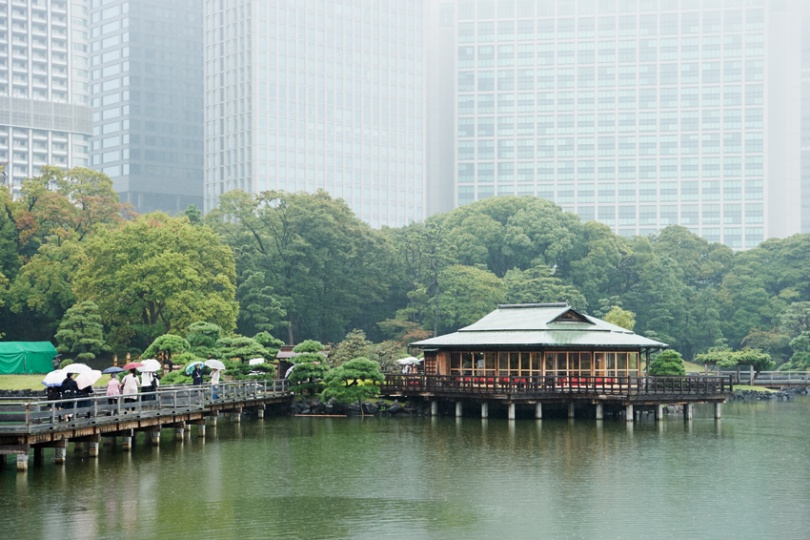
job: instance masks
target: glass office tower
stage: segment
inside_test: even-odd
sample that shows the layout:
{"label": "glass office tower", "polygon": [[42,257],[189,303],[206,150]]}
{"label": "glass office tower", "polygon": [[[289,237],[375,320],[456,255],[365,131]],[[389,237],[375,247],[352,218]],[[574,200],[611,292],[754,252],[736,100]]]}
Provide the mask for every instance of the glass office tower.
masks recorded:
{"label": "glass office tower", "polygon": [[205,0],[205,209],[215,208],[221,194],[236,188],[254,193],[263,191],[312,192],[320,189],[345,200],[359,218],[374,226],[398,226],[425,218],[424,161],[424,25],[422,0],[351,0],[317,1]]}
{"label": "glass office tower", "polygon": [[203,9],[199,0],[90,0],[90,22],[93,129],[91,156],[92,167],[107,174],[123,202],[130,202],[140,214],[156,210],[179,214],[191,204],[203,209]]}
{"label": "glass office tower", "polygon": [[40,175],[41,165],[55,165],[65,168],[88,165],[88,143],[91,130],[91,121],[87,82],[87,2],[62,0],[0,0],[0,163],[3,167],[1,182],[17,196],[24,178]]}
{"label": "glass office tower", "polygon": [[667,225],[679,224],[710,241],[722,242],[736,249],[752,248],[768,237],[784,237],[800,231],[801,194],[801,21],[799,0],[460,0],[444,2],[443,23],[431,25],[429,40],[453,32],[453,45],[440,49],[452,56],[453,66],[444,82],[453,91],[454,108],[444,113],[455,126],[454,148],[447,150],[454,162],[454,205],[460,205],[495,195],[535,195],[552,200],[586,220],[598,220],[624,236],[654,234]]}

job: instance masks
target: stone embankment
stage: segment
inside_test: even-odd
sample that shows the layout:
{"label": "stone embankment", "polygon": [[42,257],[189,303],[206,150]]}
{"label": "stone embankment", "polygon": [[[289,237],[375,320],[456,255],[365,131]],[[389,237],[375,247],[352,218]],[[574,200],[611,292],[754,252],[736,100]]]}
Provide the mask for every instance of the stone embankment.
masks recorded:
{"label": "stone embankment", "polygon": [[[332,399],[325,403],[314,397],[307,399],[296,399],[291,408],[291,415],[303,415],[324,416],[333,415],[360,416],[360,407],[357,403],[349,404],[343,404]],[[424,410],[407,403],[400,403],[396,400],[392,403],[380,401],[376,402],[362,402],[362,415],[402,416],[418,416],[427,414]]]}
{"label": "stone embankment", "polygon": [[776,400],[785,401],[790,400],[797,395],[810,395],[810,391],[806,388],[790,388],[772,392],[768,392],[752,390],[738,390],[733,393],[731,397],[732,400],[750,401],[771,400]]}

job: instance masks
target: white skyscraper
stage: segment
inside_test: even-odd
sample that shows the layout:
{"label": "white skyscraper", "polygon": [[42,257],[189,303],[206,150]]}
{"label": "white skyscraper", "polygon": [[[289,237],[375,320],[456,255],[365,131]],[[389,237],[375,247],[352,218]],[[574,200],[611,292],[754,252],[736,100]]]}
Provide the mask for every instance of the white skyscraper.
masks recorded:
{"label": "white skyscraper", "polygon": [[[500,195],[535,195],[552,200],[586,220],[598,220],[624,236],[653,234],[669,224],[681,224],[702,237],[740,249],[751,248],[767,238],[799,233],[801,226],[801,1],[795,0],[456,0],[440,2],[440,12],[428,28],[428,43],[441,41],[447,45],[431,49],[430,61],[445,53],[446,76],[429,98],[454,101],[439,124],[454,123],[454,136],[442,150],[454,164],[454,206]],[[431,181],[437,176],[433,159],[427,175]]]}
{"label": "white skyscraper", "polygon": [[0,0],[0,164],[4,165],[3,182],[16,194],[25,178],[39,175],[42,164],[68,168],[88,165],[88,142],[91,131],[91,112],[88,104],[87,37],[87,2],[78,0]]}
{"label": "white skyscraper", "polygon": [[205,209],[213,208],[222,194],[235,188],[254,193],[269,190],[314,192],[320,188],[347,202],[357,216],[373,226],[398,226],[425,218],[424,160],[424,25],[422,0],[393,1],[355,0],[272,2],[258,0],[205,0]]}

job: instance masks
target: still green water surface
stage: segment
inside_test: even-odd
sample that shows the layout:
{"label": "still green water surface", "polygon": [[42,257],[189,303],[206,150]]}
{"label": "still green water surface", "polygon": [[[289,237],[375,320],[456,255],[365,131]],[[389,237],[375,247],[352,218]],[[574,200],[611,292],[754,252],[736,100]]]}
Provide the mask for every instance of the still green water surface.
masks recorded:
{"label": "still green water surface", "polygon": [[71,448],[66,466],[53,465],[53,451],[46,451],[44,464],[31,467],[27,474],[17,474],[11,461],[0,471],[0,539],[102,538],[115,539],[240,538],[319,539],[523,539],[810,539],[810,399],[798,398],[792,402],[732,403],[723,407],[724,418],[716,423],[709,407],[698,407],[693,422],[674,414],[658,425],[649,417],[629,426],[622,420],[519,420],[464,418],[377,419],[293,418],[244,419],[241,425],[221,418],[216,429],[209,426],[206,441],[193,436],[175,443],[173,430],[163,430],[160,447],[150,447],[140,436],[131,454],[105,445],[98,459],[75,457]]}

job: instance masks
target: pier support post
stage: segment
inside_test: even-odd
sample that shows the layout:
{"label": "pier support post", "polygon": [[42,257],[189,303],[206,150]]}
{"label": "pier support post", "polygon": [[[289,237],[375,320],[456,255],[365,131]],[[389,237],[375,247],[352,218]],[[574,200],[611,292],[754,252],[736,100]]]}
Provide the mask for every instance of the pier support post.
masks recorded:
{"label": "pier support post", "polygon": [[481,418],[483,419],[487,419],[488,417],[488,403],[484,401],[481,405]]}
{"label": "pier support post", "polygon": [[176,441],[181,441],[184,439],[185,431],[185,423],[181,423],[175,426],[174,434],[174,437]]}
{"label": "pier support post", "polygon": [[595,414],[596,420],[603,420],[604,416],[604,407],[602,403],[597,403],[595,406]]}
{"label": "pier support post", "polygon": [[205,438],[206,430],[206,424],[202,423],[198,425],[198,437],[201,438]]}
{"label": "pier support post", "polygon": [[92,440],[88,441],[88,457],[99,457],[99,451],[100,435],[95,435]]}
{"label": "pier support post", "polygon": [[535,404],[535,419],[542,419],[542,403],[539,402]]}
{"label": "pier support post", "polygon": [[455,416],[458,418],[462,417],[463,411],[462,401],[461,403],[460,401],[455,403]]}
{"label": "pier support post", "polygon": [[655,407],[655,417],[656,421],[662,421],[664,418],[664,407],[666,407],[662,404],[657,404]]}
{"label": "pier support post", "polygon": [[514,402],[508,404],[508,420],[515,420],[516,416],[516,406]]}
{"label": "pier support post", "polygon": [[216,415],[214,416],[209,417],[211,425],[216,428],[218,415]]}
{"label": "pier support post", "polygon": [[571,419],[575,418],[575,406],[573,402],[569,402],[571,403],[568,403],[568,418]]}
{"label": "pier support post", "polygon": [[430,416],[434,417],[439,415],[438,414],[438,402],[434,400],[435,401],[431,401],[430,406]]}
{"label": "pier support post", "polygon": [[132,429],[125,431],[122,437],[122,449],[125,451],[131,451],[132,447],[133,437],[134,433]]}
{"label": "pier support post", "polygon": [[258,419],[264,419],[265,413],[265,411],[263,407],[261,407],[257,409],[257,415]]}
{"label": "pier support post", "polygon": [[634,406],[631,404],[627,404],[626,407],[626,422],[633,422],[634,420]]}
{"label": "pier support post", "polygon": [[26,472],[28,469],[29,460],[29,456],[28,452],[23,454],[17,454],[16,463],[16,468],[18,472]]}
{"label": "pier support post", "polygon": [[721,419],[722,417],[722,403],[715,403],[714,406],[714,418],[717,419]]}
{"label": "pier support post", "polygon": [[160,430],[158,427],[157,429],[153,429],[148,431],[149,440],[150,440],[152,446],[159,446],[160,438]]}
{"label": "pier support post", "polygon": [[693,405],[691,404],[686,404],[683,406],[683,410],[684,420],[692,420],[693,416]]}
{"label": "pier support post", "polygon": [[34,452],[34,463],[35,465],[39,465],[43,463],[44,461],[44,448],[41,446],[36,446],[33,448]]}
{"label": "pier support post", "polygon": [[54,464],[64,464],[66,460],[67,446],[67,440],[59,441],[55,447]]}

